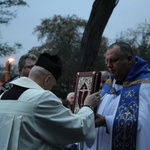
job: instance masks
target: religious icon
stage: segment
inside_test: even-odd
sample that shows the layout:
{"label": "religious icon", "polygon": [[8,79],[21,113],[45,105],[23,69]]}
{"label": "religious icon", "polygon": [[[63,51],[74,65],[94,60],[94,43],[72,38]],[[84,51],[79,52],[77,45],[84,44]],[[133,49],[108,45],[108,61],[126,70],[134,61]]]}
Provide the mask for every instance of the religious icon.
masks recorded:
{"label": "religious icon", "polygon": [[85,98],[86,98],[86,96],[95,92],[99,91],[99,87],[101,79],[101,72],[91,71],[93,72],[78,72],[77,74],[76,83],[75,94],[75,98],[73,110],[73,113],[77,113],[82,106],[83,106]]}

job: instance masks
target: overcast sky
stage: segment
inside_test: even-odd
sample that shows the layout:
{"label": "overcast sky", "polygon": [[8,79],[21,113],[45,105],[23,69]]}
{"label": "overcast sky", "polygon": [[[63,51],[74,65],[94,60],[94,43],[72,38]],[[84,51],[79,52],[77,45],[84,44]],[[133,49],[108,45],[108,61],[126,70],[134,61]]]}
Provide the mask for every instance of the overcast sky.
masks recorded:
{"label": "overcast sky", "polygon": [[[29,5],[29,7],[20,7],[17,11],[17,18],[11,21],[10,25],[6,26],[2,26],[0,27],[1,35],[0,41],[6,42],[11,46],[16,42],[22,43],[23,47],[21,51],[15,55],[11,55],[17,60],[13,63],[17,63],[20,56],[23,54],[27,53],[33,46],[37,46],[41,44],[41,43],[37,41],[37,39],[36,35],[33,35],[33,30],[36,26],[40,24],[41,20],[42,19],[52,17],[56,14],[56,15],[60,15],[65,16],[74,14],[83,19],[84,19],[88,20],[92,7],[94,0],[25,0]],[[149,17],[150,11],[150,0],[120,0],[113,12],[106,27],[103,35],[110,39],[114,39],[121,31],[125,31],[129,28],[135,28],[139,23],[144,22],[146,21],[150,23],[150,15]],[[10,56],[9,56],[5,58],[0,58],[0,64],[1,64],[5,63]]]}

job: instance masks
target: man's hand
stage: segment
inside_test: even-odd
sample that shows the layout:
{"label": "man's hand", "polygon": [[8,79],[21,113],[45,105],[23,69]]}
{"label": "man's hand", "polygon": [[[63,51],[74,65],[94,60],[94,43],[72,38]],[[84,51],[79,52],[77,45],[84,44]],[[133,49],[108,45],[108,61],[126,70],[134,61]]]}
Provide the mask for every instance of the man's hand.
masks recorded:
{"label": "man's hand", "polygon": [[94,109],[99,103],[100,101],[100,92],[95,92],[97,93],[92,93],[94,94],[88,95],[85,99],[84,104],[85,106],[89,106]]}
{"label": "man's hand", "polygon": [[106,124],[105,117],[99,114],[95,114],[95,127],[106,126]]}

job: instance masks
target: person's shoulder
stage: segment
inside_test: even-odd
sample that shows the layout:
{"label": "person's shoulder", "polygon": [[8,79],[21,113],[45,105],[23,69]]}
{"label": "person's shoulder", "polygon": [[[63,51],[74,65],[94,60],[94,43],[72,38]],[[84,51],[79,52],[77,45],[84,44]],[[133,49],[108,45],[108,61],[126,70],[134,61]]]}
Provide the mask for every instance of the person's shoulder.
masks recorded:
{"label": "person's shoulder", "polygon": [[48,90],[40,89],[29,88],[24,94],[29,96],[28,97],[37,99],[37,101],[42,102],[51,100],[52,101],[59,101],[60,102],[61,101],[60,98],[59,98],[52,92]]}
{"label": "person's shoulder", "polygon": [[57,97],[53,92],[48,90],[44,90],[43,95],[44,93],[44,96],[52,98],[50,99],[56,101],[61,101],[60,98]]}
{"label": "person's shoulder", "polygon": [[34,102],[35,106],[37,106],[37,108],[40,108],[42,105],[42,107],[44,106],[48,107],[49,106],[54,106],[62,104],[63,105],[61,100],[56,95],[50,91],[46,90],[30,89],[29,90],[29,94],[26,95],[32,94],[30,95],[33,95],[29,98]]}

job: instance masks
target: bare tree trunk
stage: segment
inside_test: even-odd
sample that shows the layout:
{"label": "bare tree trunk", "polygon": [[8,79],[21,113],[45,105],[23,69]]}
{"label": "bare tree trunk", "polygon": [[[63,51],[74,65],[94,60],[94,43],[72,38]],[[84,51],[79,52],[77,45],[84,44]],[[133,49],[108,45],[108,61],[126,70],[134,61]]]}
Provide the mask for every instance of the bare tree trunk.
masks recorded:
{"label": "bare tree trunk", "polygon": [[106,25],[116,5],[118,4],[119,0],[95,0],[93,4],[93,7],[87,24],[84,32],[80,48],[81,52],[80,64],[79,71],[91,71],[95,60],[97,56],[99,48],[100,48],[101,40],[102,35]]}

